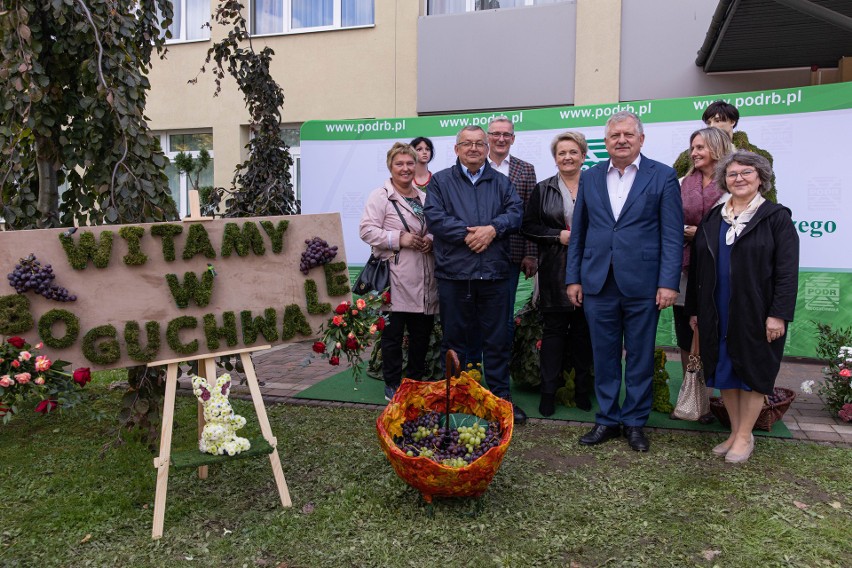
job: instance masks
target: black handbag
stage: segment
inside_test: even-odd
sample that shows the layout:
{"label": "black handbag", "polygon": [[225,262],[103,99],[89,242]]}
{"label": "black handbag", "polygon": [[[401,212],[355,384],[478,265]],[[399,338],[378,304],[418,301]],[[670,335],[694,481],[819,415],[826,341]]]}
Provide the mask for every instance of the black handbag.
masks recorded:
{"label": "black handbag", "polygon": [[354,285],[353,291],[357,295],[364,295],[372,291],[383,291],[390,286],[390,259],[381,259],[371,254],[366,264],[359,275]]}
{"label": "black handbag", "polygon": [[[390,258],[382,259],[377,257],[371,253],[370,257],[355,282],[353,291],[357,295],[364,295],[372,291],[381,292],[390,287]],[[410,232],[408,225],[402,215],[396,202],[391,201],[399,216],[406,230]],[[396,254],[394,258],[396,261]]]}

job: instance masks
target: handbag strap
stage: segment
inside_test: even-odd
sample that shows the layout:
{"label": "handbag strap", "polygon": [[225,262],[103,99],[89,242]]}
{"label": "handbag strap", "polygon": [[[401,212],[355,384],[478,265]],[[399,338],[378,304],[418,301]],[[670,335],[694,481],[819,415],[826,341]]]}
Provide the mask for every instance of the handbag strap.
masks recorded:
{"label": "handbag strap", "polygon": [[690,355],[700,356],[700,347],[698,330],[696,328],[693,332],[693,337],[691,346]]}
{"label": "handbag strap", "polygon": [[406,231],[410,233],[411,231],[399,208],[399,207],[395,200],[388,199],[391,202],[395,209],[402,222],[403,226],[405,227]]}

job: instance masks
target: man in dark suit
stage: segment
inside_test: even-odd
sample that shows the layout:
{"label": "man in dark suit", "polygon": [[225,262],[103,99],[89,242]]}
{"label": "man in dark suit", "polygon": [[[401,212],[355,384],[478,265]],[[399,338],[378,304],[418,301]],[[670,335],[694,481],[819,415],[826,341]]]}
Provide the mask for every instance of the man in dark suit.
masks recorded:
{"label": "man in dark suit", "polygon": [[[655,338],[659,311],[672,305],[676,298],[679,285],[683,230],[682,204],[674,169],[640,155],[644,137],[642,122],[634,113],[623,111],[613,115],[606,123],[605,142],[610,159],[582,173],[574,213],[566,271],[567,295],[574,305],[584,307],[591,334],[595,373],[595,391],[600,408],[594,428],[579,440],[582,445],[595,445],[619,436],[623,433],[632,449],[646,452],[650,446],[643,430],[651,409]],[[619,407],[619,396],[622,379],[621,361],[622,345],[626,349],[625,400]]]}

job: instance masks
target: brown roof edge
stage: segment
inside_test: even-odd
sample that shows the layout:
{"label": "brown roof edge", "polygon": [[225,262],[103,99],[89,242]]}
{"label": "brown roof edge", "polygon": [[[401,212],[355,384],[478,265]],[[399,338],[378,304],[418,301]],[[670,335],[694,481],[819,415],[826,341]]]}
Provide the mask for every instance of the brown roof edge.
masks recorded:
{"label": "brown roof edge", "polygon": [[736,0],[720,0],[720,1],[714,13],[703,44],[697,53],[695,64],[700,67],[704,67],[711,58],[711,54],[715,51],[716,42],[721,33],[729,13],[733,11]]}

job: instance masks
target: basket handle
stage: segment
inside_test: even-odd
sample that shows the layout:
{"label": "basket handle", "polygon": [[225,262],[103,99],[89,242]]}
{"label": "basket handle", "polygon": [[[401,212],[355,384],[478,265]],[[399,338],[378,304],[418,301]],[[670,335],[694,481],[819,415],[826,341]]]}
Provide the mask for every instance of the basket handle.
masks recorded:
{"label": "basket handle", "polygon": [[454,350],[449,349],[446,354],[445,376],[446,384],[446,399],[445,428],[444,443],[448,445],[450,440],[450,426],[451,386],[451,378],[460,376],[460,364],[459,359]]}

